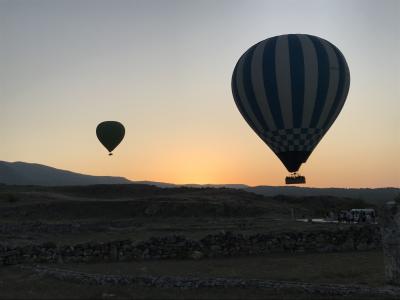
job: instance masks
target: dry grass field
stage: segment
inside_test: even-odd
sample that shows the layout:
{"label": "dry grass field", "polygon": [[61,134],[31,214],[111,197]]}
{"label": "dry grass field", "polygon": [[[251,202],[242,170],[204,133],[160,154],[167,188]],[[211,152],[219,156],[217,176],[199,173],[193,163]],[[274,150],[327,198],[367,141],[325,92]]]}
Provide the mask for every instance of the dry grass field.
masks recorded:
{"label": "dry grass field", "polygon": [[[189,238],[201,238],[208,234],[229,231],[246,234],[274,232],[302,232],[321,229],[336,230],[350,225],[329,223],[323,224],[297,222],[292,217],[292,211],[298,217],[320,217],[324,206],[305,204],[300,199],[279,197],[271,198],[233,189],[193,188],[163,189],[141,185],[103,186],[49,188],[37,187],[0,187],[0,236],[2,245],[24,245],[51,242],[61,246],[91,241],[97,242],[127,239],[141,241],[149,238],[179,234]],[[196,260],[168,260],[57,264],[48,266],[94,274],[144,276],[178,276],[204,278],[233,278],[304,282],[319,284],[327,283],[384,287],[383,258],[381,250],[329,253],[276,253],[260,257],[246,257],[212,258]],[[322,299],[359,299],[357,295],[341,296],[312,294],[290,289],[281,290],[248,288],[201,288],[197,289],[161,288],[104,285],[100,286],[64,281],[35,273],[18,265],[0,267],[0,299]],[[337,199],[337,209],[361,205],[360,200]],[[330,197],[327,212],[335,206],[335,199]],[[373,296],[363,295],[363,299],[377,299]],[[321,202],[321,196],[316,201]]]}
{"label": "dry grass field", "polygon": [[[187,276],[204,277],[225,277],[306,282],[317,283],[359,284],[377,287],[384,285],[382,253],[378,251],[333,253],[321,254],[302,254],[292,255],[274,254],[268,257],[213,259],[197,261],[161,261],[114,263],[76,264],[57,266],[60,268],[98,274],[149,275]],[[135,288],[127,286],[94,286],[62,281],[50,278],[44,278],[26,270],[22,270],[15,266],[1,268],[0,295],[2,299],[10,298],[29,299],[115,299],[343,299],[359,299],[357,295],[349,296],[330,296],[301,293],[296,290],[288,290],[280,291],[265,289],[246,289],[234,288],[226,289],[214,288],[190,289]],[[370,297],[363,295],[363,299],[377,299],[372,296]],[[390,300],[395,297],[385,297]]]}

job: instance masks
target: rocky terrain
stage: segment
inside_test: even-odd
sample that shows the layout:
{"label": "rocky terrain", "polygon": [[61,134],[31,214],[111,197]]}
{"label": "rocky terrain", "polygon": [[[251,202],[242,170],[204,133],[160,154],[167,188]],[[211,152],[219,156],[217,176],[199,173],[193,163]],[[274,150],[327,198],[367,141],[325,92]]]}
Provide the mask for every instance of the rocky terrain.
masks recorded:
{"label": "rocky terrain", "polygon": [[[372,294],[391,298],[398,290],[383,289],[383,271],[381,237],[379,224],[366,225],[329,223],[299,222],[297,218],[323,217],[328,213],[344,209],[372,207],[360,199],[340,198],[328,196],[302,197],[275,196],[271,197],[255,194],[240,189],[179,187],[165,188],[141,184],[124,184],[118,185],[66,186],[57,187],[0,185],[0,260],[4,280],[0,282],[9,297],[19,295],[24,298],[19,292],[10,290],[16,283],[11,278],[37,275],[39,280],[50,280],[73,286],[78,285],[96,284],[98,277],[106,282],[116,280],[112,285],[126,285],[138,292],[137,282],[163,276],[157,284],[142,285],[143,288],[171,289],[190,288],[210,289],[221,288],[236,290],[247,287],[259,296],[258,289],[265,290],[264,295],[276,295],[277,291],[289,297],[293,288],[299,290],[307,297],[331,291],[331,287],[322,288],[320,284],[348,284],[341,293],[331,294],[338,296],[345,294],[353,297]],[[335,266],[365,253],[374,257],[368,270],[357,271],[357,266],[342,265],[343,273],[339,276],[322,269],[317,272],[318,282],[284,284],[278,280],[294,278],[294,268],[281,267],[278,275],[271,274],[258,281],[261,273],[255,266],[243,280],[242,259],[260,260],[269,259],[269,264],[275,263],[273,257],[279,256],[280,261],[296,259],[300,269],[306,267],[301,257],[306,254],[318,260],[314,263],[326,264],[324,254],[342,253]],[[173,273],[174,266],[163,270],[162,263],[166,261],[178,267],[183,262],[194,262],[209,266],[207,271],[196,271],[203,279],[196,279],[190,271],[184,271],[182,277],[176,277]],[[132,271],[129,276],[115,277],[124,264],[140,263],[146,271],[153,261],[160,265],[148,273]],[[233,278],[223,262],[232,258],[232,268],[238,268]],[[98,275],[80,270],[80,266],[97,267]],[[49,295],[42,289],[35,292],[38,299]],[[158,299],[163,293],[152,293],[149,299]],[[372,276],[367,285],[363,285],[365,274]],[[213,271],[221,275],[221,280],[209,276]],[[78,299],[85,293],[76,287]],[[20,279],[28,285],[33,280]],[[337,278],[349,278],[344,283]],[[121,293],[115,297],[126,298]],[[371,291],[371,283],[377,290]]]}

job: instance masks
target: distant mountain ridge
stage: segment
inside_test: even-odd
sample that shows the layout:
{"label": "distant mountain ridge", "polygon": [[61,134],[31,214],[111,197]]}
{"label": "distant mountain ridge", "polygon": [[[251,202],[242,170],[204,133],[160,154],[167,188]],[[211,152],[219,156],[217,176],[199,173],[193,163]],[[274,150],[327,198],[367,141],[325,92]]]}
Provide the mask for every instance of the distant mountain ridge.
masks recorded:
{"label": "distant mountain ridge", "polygon": [[88,175],[72,172],[34,163],[18,162],[10,162],[0,161],[0,183],[11,185],[30,185],[53,186],[76,185],[110,184],[117,184],[132,183],[131,181],[123,177],[99,176]]}
{"label": "distant mountain ridge", "polygon": [[400,189],[392,187],[382,188],[315,188],[291,186],[257,186],[253,187],[249,187],[244,190],[266,196],[275,196],[280,195],[301,197],[318,196],[322,195],[327,196],[346,198],[361,199],[367,202],[376,204],[392,200],[400,194]]}
{"label": "distant mountain ridge", "polygon": [[300,197],[315,196],[322,196],[320,195],[339,197],[362,199],[371,203],[389,201],[400,194],[400,189],[392,187],[384,188],[316,188],[289,186],[257,186],[253,187],[243,184],[177,184],[148,181],[131,181],[124,177],[100,176],[87,175],[59,169],[35,163],[17,162],[10,162],[0,161],[0,183],[11,185],[30,185],[53,186],[84,185],[107,184],[143,184],[152,185],[163,188],[184,187],[205,188],[203,187],[241,189],[258,194],[269,196],[283,195]]}

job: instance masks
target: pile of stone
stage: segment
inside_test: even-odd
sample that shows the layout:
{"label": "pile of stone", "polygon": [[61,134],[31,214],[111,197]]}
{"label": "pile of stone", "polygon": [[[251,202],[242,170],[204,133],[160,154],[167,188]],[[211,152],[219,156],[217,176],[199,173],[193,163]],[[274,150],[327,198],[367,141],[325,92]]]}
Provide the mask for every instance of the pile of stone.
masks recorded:
{"label": "pile of stone", "polygon": [[92,274],[83,272],[39,266],[23,266],[24,269],[30,270],[40,275],[53,278],[64,281],[93,285],[128,285],[138,287],[173,288],[229,288],[246,288],[271,289],[280,291],[286,289],[307,293],[325,295],[341,295],[345,296],[352,295],[375,295],[378,297],[382,296],[386,297],[389,296],[396,297],[400,296],[400,289],[392,286],[377,288],[359,285],[327,284],[319,284],[299,282],[275,281],[267,280],[232,278],[218,277],[220,278],[203,278],[175,276],[142,276],[120,275]]}
{"label": "pile of stone", "polygon": [[144,241],[123,240],[107,242],[91,242],[74,245],[58,245],[50,242],[39,245],[15,246],[0,245],[0,265],[7,265],[25,263],[56,263],[79,262],[97,262],[170,259],[197,259],[219,257],[253,256],[266,255],[279,252],[327,252],[368,250],[381,248],[381,236],[379,227],[374,225],[356,226],[334,231],[324,230],[304,232],[293,232],[245,235],[240,233],[224,232],[208,235],[198,240],[189,239],[183,236],[174,235],[162,237],[154,237]]}

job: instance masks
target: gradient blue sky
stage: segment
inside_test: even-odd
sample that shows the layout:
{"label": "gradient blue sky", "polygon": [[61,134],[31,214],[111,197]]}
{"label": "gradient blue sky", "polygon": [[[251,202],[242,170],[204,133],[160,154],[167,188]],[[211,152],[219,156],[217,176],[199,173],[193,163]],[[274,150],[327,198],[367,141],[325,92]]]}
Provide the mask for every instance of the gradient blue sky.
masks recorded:
{"label": "gradient blue sky", "polygon": [[[242,118],[235,105],[230,90],[231,73],[240,55],[258,41],[278,34],[295,33],[308,33],[327,39],[337,46],[346,57],[351,73],[351,84],[348,99],[339,117],[301,170],[308,180],[308,186],[367,187],[400,186],[400,33],[400,1],[196,1],[84,1],[0,0],[0,160],[35,162],[89,174],[124,176],[133,180],[149,180],[179,183],[236,183],[281,185],[287,171],[269,148],[255,135]],[[111,160],[95,137],[95,127],[102,120],[119,120],[125,125],[127,133]]]}

